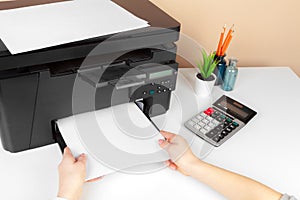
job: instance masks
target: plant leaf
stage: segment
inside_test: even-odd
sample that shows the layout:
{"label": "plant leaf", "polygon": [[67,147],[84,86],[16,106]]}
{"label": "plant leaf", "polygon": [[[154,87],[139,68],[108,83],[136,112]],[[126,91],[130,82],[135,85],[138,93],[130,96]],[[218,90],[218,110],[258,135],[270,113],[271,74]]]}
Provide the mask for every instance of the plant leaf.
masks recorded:
{"label": "plant leaf", "polygon": [[215,69],[217,65],[217,62],[213,62],[211,66],[210,67],[210,68],[208,72],[209,76],[211,76],[211,75]]}
{"label": "plant leaf", "polygon": [[205,50],[202,50],[203,62],[203,67],[202,65],[204,73],[202,74],[203,78],[207,78],[207,74],[209,65],[209,58]]}
{"label": "plant leaf", "polygon": [[215,69],[217,65],[220,62],[215,60],[215,53],[213,52],[208,55],[204,49],[203,49],[201,53],[202,53],[203,61],[198,63],[197,66],[199,69],[203,79],[205,79],[209,78]]}

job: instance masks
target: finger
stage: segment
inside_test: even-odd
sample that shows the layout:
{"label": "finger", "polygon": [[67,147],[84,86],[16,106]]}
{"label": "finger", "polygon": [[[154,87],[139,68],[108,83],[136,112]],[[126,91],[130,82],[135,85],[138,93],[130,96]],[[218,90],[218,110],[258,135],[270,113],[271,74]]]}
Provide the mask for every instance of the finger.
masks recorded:
{"label": "finger", "polygon": [[85,166],[86,162],[86,155],[85,154],[82,154],[77,158],[77,162],[80,162],[84,164]]}
{"label": "finger", "polygon": [[95,182],[100,180],[103,179],[104,176],[99,177],[95,178],[85,181],[86,182]]}
{"label": "finger", "polygon": [[168,166],[173,170],[177,170],[177,165],[173,163],[172,163]]}
{"label": "finger", "polygon": [[69,147],[67,147],[64,149],[63,158],[65,160],[66,160],[74,162],[76,161]]}
{"label": "finger", "polygon": [[169,141],[170,141],[177,135],[166,131],[161,130],[160,133]]}
{"label": "finger", "polygon": [[177,170],[177,166],[172,160],[168,160],[164,162],[166,163],[165,164],[170,168],[175,170],[176,168]]}
{"label": "finger", "polygon": [[158,142],[161,148],[164,148],[169,144],[167,140],[163,140],[162,139],[158,140]]}
{"label": "finger", "polygon": [[172,161],[168,160],[163,163],[168,167],[170,166],[171,162]]}

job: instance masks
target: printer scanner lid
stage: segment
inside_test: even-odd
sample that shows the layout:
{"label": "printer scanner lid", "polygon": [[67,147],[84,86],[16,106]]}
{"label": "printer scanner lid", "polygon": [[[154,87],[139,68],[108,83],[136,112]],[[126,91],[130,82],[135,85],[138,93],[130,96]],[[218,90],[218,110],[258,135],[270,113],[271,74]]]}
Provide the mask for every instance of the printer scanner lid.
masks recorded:
{"label": "printer scanner lid", "polygon": [[[180,25],[178,22],[148,0],[112,0],[116,3],[138,17],[148,21],[150,27],[124,32],[118,36],[113,38],[114,44],[118,41],[127,39],[126,45],[128,49],[136,49],[149,47],[154,45],[171,43],[177,41],[179,37]],[[12,55],[8,50],[0,37],[0,72],[4,70],[26,67],[30,66],[63,61],[85,57],[100,43],[114,35],[113,34],[70,43],[33,51]],[[120,45],[115,45],[114,49],[113,43],[106,42],[108,46],[106,54],[119,50]],[[148,39],[139,40],[140,42],[133,41],[134,38],[140,38],[148,37]],[[129,37],[132,41],[128,40]]]}

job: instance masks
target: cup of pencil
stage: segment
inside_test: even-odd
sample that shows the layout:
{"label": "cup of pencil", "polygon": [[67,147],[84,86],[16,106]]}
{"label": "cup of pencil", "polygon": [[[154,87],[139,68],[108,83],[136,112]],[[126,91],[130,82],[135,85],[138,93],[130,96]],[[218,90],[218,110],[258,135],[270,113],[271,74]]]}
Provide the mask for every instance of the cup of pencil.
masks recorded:
{"label": "cup of pencil", "polygon": [[216,75],[217,79],[215,83],[215,85],[220,85],[223,83],[226,67],[226,65],[227,67],[225,58],[226,56],[226,52],[231,42],[233,36],[234,30],[233,31],[234,25],[232,25],[225,38],[226,29],[226,25],[225,24],[221,33],[218,45],[216,52],[215,60],[218,61],[218,64],[215,69],[214,74]]}

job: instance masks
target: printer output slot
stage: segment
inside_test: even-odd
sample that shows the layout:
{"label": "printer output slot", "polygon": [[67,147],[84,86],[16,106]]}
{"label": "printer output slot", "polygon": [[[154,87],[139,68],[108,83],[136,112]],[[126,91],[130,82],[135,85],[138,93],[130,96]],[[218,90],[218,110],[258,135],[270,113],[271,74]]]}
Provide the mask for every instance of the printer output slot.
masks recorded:
{"label": "printer output slot", "polygon": [[133,63],[141,62],[151,60],[153,57],[153,53],[151,49],[149,48],[145,49],[139,49],[131,51],[127,53],[120,57],[121,59],[123,58],[127,60],[127,64],[130,66]]}

